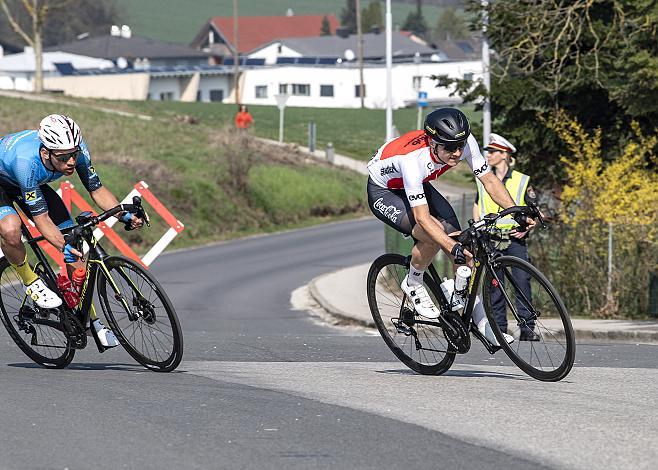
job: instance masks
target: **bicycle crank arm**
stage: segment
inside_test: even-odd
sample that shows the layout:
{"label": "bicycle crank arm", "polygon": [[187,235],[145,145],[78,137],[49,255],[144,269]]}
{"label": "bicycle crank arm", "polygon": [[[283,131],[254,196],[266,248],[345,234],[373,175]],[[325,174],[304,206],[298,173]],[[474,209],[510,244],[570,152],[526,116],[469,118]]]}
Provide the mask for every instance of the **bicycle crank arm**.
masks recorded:
{"label": "bicycle crank arm", "polygon": [[490,343],[482,333],[476,328],[472,327],[470,332],[478,339],[479,339],[491,355],[495,354],[498,350],[503,349],[499,346],[496,346]]}

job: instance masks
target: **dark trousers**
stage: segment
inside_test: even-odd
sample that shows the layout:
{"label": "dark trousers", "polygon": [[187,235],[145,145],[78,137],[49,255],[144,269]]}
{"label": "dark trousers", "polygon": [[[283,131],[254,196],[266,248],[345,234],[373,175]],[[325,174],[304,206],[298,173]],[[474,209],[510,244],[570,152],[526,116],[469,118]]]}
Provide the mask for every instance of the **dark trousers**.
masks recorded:
{"label": "dark trousers", "polygon": [[[491,294],[491,298],[492,308],[498,325],[503,332],[507,332],[507,305],[501,289],[492,289]],[[522,291],[526,299],[531,302],[530,276],[526,272],[516,268],[512,268],[512,277],[517,288]],[[528,253],[525,241],[511,238],[511,243],[509,247],[501,251],[504,256],[514,256],[523,260],[528,261]],[[515,302],[517,311],[520,317],[526,320],[526,324],[529,330],[533,330],[535,325],[534,319],[524,303],[523,298],[509,299]],[[504,287],[505,280],[503,272],[499,270],[496,273]]]}

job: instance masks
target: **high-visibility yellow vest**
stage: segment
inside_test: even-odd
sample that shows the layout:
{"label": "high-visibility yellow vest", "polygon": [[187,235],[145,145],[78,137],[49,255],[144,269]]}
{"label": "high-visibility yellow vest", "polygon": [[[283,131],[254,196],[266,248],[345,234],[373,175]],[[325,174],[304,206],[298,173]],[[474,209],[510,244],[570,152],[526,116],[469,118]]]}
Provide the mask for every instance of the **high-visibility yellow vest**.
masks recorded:
{"label": "high-visibility yellow vest", "polygon": [[[514,200],[515,204],[520,206],[525,204],[525,195],[530,177],[520,172],[513,170],[511,176],[503,183]],[[481,220],[486,214],[499,212],[503,209],[495,203],[480,181],[476,178],[478,189],[478,206],[480,210],[480,216]],[[497,221],[496,226],[502,229],[510,229],[516,225],[515,220],[511,217],[505,217]]]}

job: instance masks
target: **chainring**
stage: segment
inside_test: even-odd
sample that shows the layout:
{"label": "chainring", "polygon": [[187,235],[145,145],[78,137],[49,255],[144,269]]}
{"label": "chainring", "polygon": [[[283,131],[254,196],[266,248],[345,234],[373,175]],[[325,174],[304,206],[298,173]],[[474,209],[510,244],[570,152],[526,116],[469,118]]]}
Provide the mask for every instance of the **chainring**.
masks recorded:
{"label": "chainring", "polygon": [[471,346],[471,341],[470,336],[466,327],[457,313],[451,312],[445,312],[438,318],[449,345],[453,347],[459,354],[463,354],[469,351]]}
{"label": "chainring", "polygon": [[86,331],[82,324],[74,314],[67,312],[62,313],[66,315],[65,326],[65,333],[71,341],[71,344],[74,349],[84,349],[87,344],[87,338]]}

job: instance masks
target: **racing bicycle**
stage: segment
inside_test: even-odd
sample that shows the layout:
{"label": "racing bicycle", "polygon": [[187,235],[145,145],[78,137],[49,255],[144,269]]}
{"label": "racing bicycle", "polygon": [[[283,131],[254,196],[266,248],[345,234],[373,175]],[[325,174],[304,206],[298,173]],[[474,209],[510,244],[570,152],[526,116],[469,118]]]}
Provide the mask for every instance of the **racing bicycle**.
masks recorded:
{"label": "racing bicycle", "polygon": [[[574,363],[576,345],[574,332],[568,312],[558,293],[546,277],[530,263],[515,257],[502,255],[496,248],[496,221],[508,215],[519,213],[538,219],[544,225],[539,210],[533,204],[529,206],[514,206],[495,214],[489,214],[479,221],[470,220],[468,228],[454,237],[473,254],[473,268],[464,296],[464,307],[461,312],[451,310],[454,298],[447,299],[440,287],[441,280],[434,265],[430,265],[424,276],[423,282],[430,296],[441,312],[438,319],[428,319],[417,314],[408,298],[400,288],[400,283],[409,270],[410,256],[388,253],[377,258],[370,267],[367,280],[367,294],[370,310],[377,328],[385,342],[399,360],[418,373],[432,375],[442,374],[449,370],[457,354],[465,354],[471,349],[471,336],[478,338],[491,355],[502,348],[509,358],[528,375],[541,381],[559,381],[568,375]],[[487,317],[500,346],[495,346],[482,335],[472,322],[472,312],[482,282],[482,299]],[[516,338],[510,345],[504,340],[501,328],[496,322],[492,306],[494,291],[504,298],[507,321],[507,332]],[[513,279],[512,271],[526,275],[530,283],[530,292],[524,292]],[[533,341],[523,341],[520,333],[525,330],[533,332]]]}
{"label": "racing bicycle", "polygon": [[[96,240],[93,234],[94,227],[109,218],[124,211],[130,212],[141,218],[150,226],[148,217],[139,197],[135,196],[132,204],[121,204],[98,215],[85,211],[76,217],[76,226],[63,230],[65,241],[82,252],[85,242],[89,249],[86,258],[86,277],[82,286],[79,306],[70,309],[65,302],[57,309],[41,309],[25,292],[25,288],[18,275],[5,257],[0,258],[0,301],[1,319],[14,342],[32,361],[49,368],[65,368],[73,360],[76,350],[86,348],[88,330],[99,351],[104,352],[107,348],[102,345],[93,327],[89,328],[90,312],[95,290],[107,323],[125,350],[138,362],[150,370],[165,372],[173,371],[181,362],[183,351],[183,339],[181,327],[174,308],[162,287],[153,275],[136,262],[121,256],[109,255]],[[24,224],[21,231],[36,258],[35,271],[54,292],[58,292],[55,273],[38,244],[44,237],[32,237]]]}

